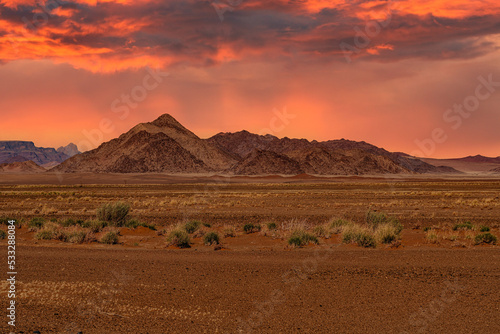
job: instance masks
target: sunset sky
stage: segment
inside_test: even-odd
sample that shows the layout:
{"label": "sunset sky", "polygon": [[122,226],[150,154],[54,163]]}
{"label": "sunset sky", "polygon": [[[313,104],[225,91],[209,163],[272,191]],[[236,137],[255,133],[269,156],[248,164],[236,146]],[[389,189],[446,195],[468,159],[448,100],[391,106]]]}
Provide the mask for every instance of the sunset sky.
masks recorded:
{"label": "sunset sky", "polygon": [[343,138],[370,143],[391,150],[435,157],[458,157],[475,154],[500,157],[500,2],[496,0],[403,0],[399,1],[299,0],[144,0],[85,0],[36,2],[32,0],[1,0],[0,5],[0,140],[32,140],[37,146],[56,147],[74,142],[82,149],[89,149],[126,131],[139,122],[151,121],[164,113],[170,113],[185,126],[203,138],[222,132],[245,130],[257,133],[272,132],[275,136],[326,140]]}

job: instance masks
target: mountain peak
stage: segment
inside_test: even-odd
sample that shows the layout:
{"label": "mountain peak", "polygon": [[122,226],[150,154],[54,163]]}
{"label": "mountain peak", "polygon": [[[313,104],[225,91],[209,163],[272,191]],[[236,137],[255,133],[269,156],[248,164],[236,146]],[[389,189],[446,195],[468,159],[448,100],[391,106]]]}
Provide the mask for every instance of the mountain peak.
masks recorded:
{"label": "mountain peak", "polygon": [[183,128],[183,127],[174,117],[167,113],[160,115],[156,120],[150,123],[152,124],[159,127],[179,127]]}

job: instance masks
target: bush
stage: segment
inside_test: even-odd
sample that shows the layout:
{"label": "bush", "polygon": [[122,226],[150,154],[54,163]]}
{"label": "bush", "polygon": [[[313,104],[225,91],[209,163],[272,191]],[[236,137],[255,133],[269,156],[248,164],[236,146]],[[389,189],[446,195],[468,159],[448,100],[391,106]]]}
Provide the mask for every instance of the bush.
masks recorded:
{"label": "bush", "polygon": [[268,223],[267,224],[267,229],[270,230],[276,230],[277,228],[277,227],[276,223],[272,222]]}
{"label": "bush", "polygon": [[152,230],[156,230],[156,227],[153,225],[146,223],[138,221],[140,220],[134,219],[128,220],[130,221],[125,222],[124,226],[128,228],[132,228],[134,229],[140,226],[145,227],[146,227]]}
{"label": "bush", "polygon": [[329,238],[330,236],[330,235],[327,231],[327,229],[323,226],[316,226],[315,228],[314,226],[313,232],[316,237]]}
{"label": "bush", "polygon": [[302,247],[309,244],[310,243],[318,244],[319,242],[316,236],[313,235],[308,233],[303,230],[296,230],[294,231],[293,231],[289,239],[288,240],[288,244],[295,247]]}
{"label": "bush", "polygon": [[185,230],[181,229],[177,229],[170,232],[167,238],[167,239],[171,245],[174,245],[181,248],[189,248],[190,246],[190,238],[188,234]]}
{"label": "bush", "polygon": [[2,240],[6,238],[7,237],[7,233],[3,230],[0,230],[0,240]]}
{"label": "bush", "polygon": [[45,229],[46,230],[39,231],[35,236],[36,239],[39,240],[50,240],[54,238],[55,237],[55,233],[51,230]]}
{"label": "bush", "polygon": [[260,232],[261,230],[261,226],[257,224],[247,223],[249,224],[245,224],[243,227],[244,232],[248,234],[251,233]]}
{"label": "bush", "polygon": [[103,236],[101,238],[100,242],[106,244],[117,244],[119,241],[118,237],[118,233],[111,231],[109,232],[108,232]]}
{"label": "bush", "polygon": [[376,243],[375,239],[372,235],[368,234],[364,234],[360,235],[357,241],[357,244],[362,247],[369,248],[374,248],[376,247]]}
{"label": "bush", "polygon": [[225,238],[230,237],[234,237],[236,236],[236,232],[233,226],[225,226],[223,230],[223,234]]}
{"label": "bush", "polygon": [[471,222],[463,222],[465,223],[457,224],[453,227],[453,231],[466,229],[470,230],[473,229],[473,226]]}
{"label": "bush", "polygon": [[33,228],[37,228],[39,229],[43,227],[45,223],[45,219],[44,218],[34,217],[36,218],[32,218],[30,222],[28,223],[28,227]]}
{"label": "bush", "polygon": [[365,247],[376,247],[376,241],[372,230],[358,225],[352,225],[345,227],[342,233],[342,243],[356,243],[360,246]]}
{"label": "bush", "polygon": [[486,226],[480,226],[480,232],[489,232],[490,230],[490,228]]}
{"label": "bush", "polygon": [[201,226],[201,222],[197,221],[191,221],[186,223],[185,223],[183,227],[185,231],[189,234],[191,234],[197,231],[200,227]]}
{"label": "bush", "polygon": [[211,226],[211,224],[207,223],[203,223],[203,227],[204,226],[208,228],[212,227]]}
{"label": "bush", "polygon": [[475,243],[478,244],[485,243],[492,244],[496,244],[497,240],[497,237],[490,233],[482,233],[475,236]]}
{"label": "bush", "polygon": [[344,227],[352,224],[351,222],[343,219],[335,219],[330,222],[330,226],[329,226],[332,232],[332,233],[337,234],[341,233]]}
{"label": "bush", "polygon": [[375,233],[375,234],[377,241],[383,244],[389,244],[395,241],[399,238],[399,232],[400,232],[398,228],[391,224],[383,224],[378,227]]}
{"label": "bush", "polygon": [[89,229],[92,233],[96,233],[100,232],[103,228],[107,226],[107,223],[102,221],[92,220],[90,221],[86,221],[81,224],[81,226],[85,228],[89,228]]}
{"label": "bush", "polygon": [[97,216],[98,220],[105,221],[115,226],[123,226],[128,218],[128,214],[130,209],[130,205],[126,203],[120,202],[110,203],[102,205],[97,211]]}
{"label": "bush", "polygon": [[77,225],[77,222],[73,219],[69,218],[65,220],[60,223],[60,225],[64,227],[68,227]]}
{"label": "bush", "polygon": [[214,244],[218,245],[220,242],[220,238],[218,233],[214,232],[210,232],[206,234],[205,234],[203,238],[203,241],[205,245],[210,245]]}
{"label": "bush", "polygon": [[[80,244],[82,243],[86,240],[87,234],[85,231],[78,231],[69,234],[66,239],[66,241],[72,243],[76,243]],[[118,243],[118,238],[117,241]]]}

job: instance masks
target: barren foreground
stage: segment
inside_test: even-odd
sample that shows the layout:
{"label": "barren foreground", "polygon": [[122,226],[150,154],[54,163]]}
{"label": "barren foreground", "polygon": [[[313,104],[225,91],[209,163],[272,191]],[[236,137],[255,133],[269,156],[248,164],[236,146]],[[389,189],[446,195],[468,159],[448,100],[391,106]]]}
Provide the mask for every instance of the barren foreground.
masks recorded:
{"label": "barren foreground", "polygon": [[[76,175],[65,185],[0,185],[0,217],[17,218],[20,224],[17,229],[17,333],[216,333],[500,333],[500,254],[498,244],[477,243],[475,237],[485,229],[499,237],[500,205],[498,180],[374,179],[366,178],[334,179],[329,181],[290,179],[290,183],[277,183],[276,179],[247,182],[222,182],[217,179],[201,183],[197,179],[179,183],[140,185],[78,184]],[[343,242],[340,232],[329,231],[318,235],[318,243],[296,248],[288,246],[290,226],[300,224],[313,234],[318,226],[328,229],[330,219],[338,217],[363,225],[367,209],[384,212],[400,221],[405,228],[395,242],[377,244],[374,250]],[[96,219],[96,209],[103,204],[121,200],[131,204],[130,215],[151,227],[106,227],[95,234],[96,238],[80,243],[36,237],[52,231],[82,231],[89,228],[67,223]],[[214,231],[221,234],[222,250],[203,244],[201,233],[191,235],[191,248],[181,249],[167,245],[167,235],[172,227],[193,219],[201,220],[203,233]],[[118,231],[118,245],[103,244],[100,236],[109,231]],[[243,224],[262,224],[263,231],[245,234]],[[7,283],[2,279],[0,296],[4,310],[7,302]],[[6,239],[0,241],[2,262],[7,263]],[[0,333],[10,332],[5,316],[0,325]],[[269,221],[277,224],[274,230],[267,229]],[[37,219],[46,225],[36,228]],[[224,235],[231,228],[231,236]]]}
{"label": "barren foreground", "polygon": [[[150,250],[65,248],[28,246],[19,249],[20,263],[17,333],[31,333],[35,330],[45,333],[178,333],[238,333],[240,328],[244,332],[267,333],[500,333],[499,252],[493,249],[455,250],[335,250],[314,252],[310,249],[298,251],[205,252],[173,250]],[[6,324],[2,323],[2,333],[7,333]]]}

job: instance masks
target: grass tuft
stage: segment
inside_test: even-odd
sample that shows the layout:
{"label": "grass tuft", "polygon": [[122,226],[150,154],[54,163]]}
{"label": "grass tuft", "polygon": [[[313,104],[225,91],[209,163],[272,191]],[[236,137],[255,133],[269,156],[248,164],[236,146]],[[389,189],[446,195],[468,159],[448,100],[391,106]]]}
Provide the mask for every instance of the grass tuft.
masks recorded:
{"label": "grass tuft", "polygon": [[316,236],[305,231],[301,229],[298,229],[293,231],[289,239],[288,240],[288,244],[295,247],[302,247],[311,243],[318,244],[319,242]]}
{"label": "grass tuft", "polygon": [[459,230],[471,230],[473,229],[473,225],[472,223],[467,221],[468,222],[460,223],[462,224],[457,224],[452,228],[454,231]]}
{"label": "grass tuft", "polygon": [[477,235],[476,236],[474,240],[475,240],[475,244],[480,244],[484,243],[491,244],[496,244],[497,240],[497,237],[494,235],[490,233],[482,233]]}
{"label": "grass tuft", "polygon": [[243,227],[244,232],[248,234],[251,233],[260,232],[261,230],[261,226],[257,224],[247,223],[249,224],[245,224]]}
{"label": "grass tuft", "polygon": [[220,242],[220,238],[218,233],[216,232],[209,232],[205,234],[203,238],[203,241],[205,245],[211,245],[213,244],[218,245]]}
{"label": "grass tuft", "polygon": [[202,225],[201,222],[197,221],[191,221],[184,224],[183,229],[189,234],[191,234],[197,231],[200,227]]}
{"label": "grass tuft", "polygon": [[109,231],[111,232],[108,232],[104,235],[101,237],[100,242],[106,244],[117,244],[119,241],[117,232]]}
{"label": "grass tuft", "polygon": [[108,222],[109,225],[120,227],[124,225],[128,217],[130,209],[130,205],[126,203],[122,202],[117,202],[111,203],[104,204],[99,208],[97,210],[97,216],[98,220]]}
{"label": "grass tuft", "polygon": [[189,248],[190,246],[190,239],[189,235],[185,229],[178,229],[171,231],[168,236],[167,239],[170,245],[174,245],[181,248]]}

